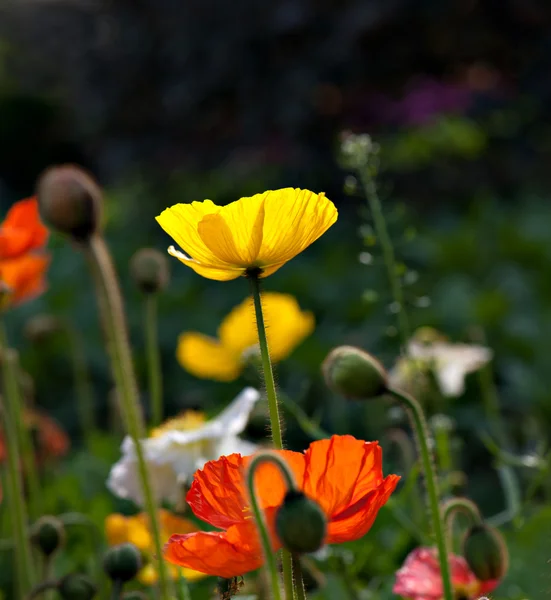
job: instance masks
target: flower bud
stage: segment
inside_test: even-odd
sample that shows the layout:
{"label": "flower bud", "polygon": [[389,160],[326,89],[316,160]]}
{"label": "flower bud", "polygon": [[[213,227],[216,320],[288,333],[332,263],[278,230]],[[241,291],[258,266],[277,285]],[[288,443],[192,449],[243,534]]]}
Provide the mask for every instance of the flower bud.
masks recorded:
{"label": "flower bud", "polygon": [[25,323],[24,332],[25,337],[32,342],[42,342],[59,331],[62,326],[60,320],[55,316],[47,314],[38,314],[33,316]]}
{"label": "flower bud", "polygon": [[341,346],[332,350],[323,362],[322,368],[326,383],[332,390],[346,397],[354,399],[367,399],[380,396],[386,392],[388,375],[380,362],[368,353],[358,348],[350,346]]}
{"label": "flower bud", "polygon": [[87,576],[77,573],[72,573],[62,578],[59,582],[57,588],[59,596],[62,600],[92,600],[95,596],[97,592],[97,588]]}
{"label": "flower bud", "polygon": [[105,555],[104,560],[104,570],[111,579],[125,582],[129,581],[135,577],[142,566],[142,560],[140,552],[134,544],[128,543],[124,543],[110,548]]}
{"label": "flower bud", "polygon": [[147,596],[143,592],[134,590],[136,591],[131,591],[127,592],[122,596],[122,600],[147,600]]}
{"label": "flower bud", "polygon": [[65,544],[65,530],[62,522],[57,518],[53,516],[42,516],[35,524],[33,528],[32,541],[39,549],[45,557],[50,557]]}
{"label": "flower bud", "polygon": [[161,291],[167,287],[169,279],[169,271],[168,260],[164,254],[155,249],[149,248],[142,248],[135,253],[132,258],[130,264],[130,270],[133,278],[138,288],[145,294],[151,294]]}
{"label": "flower bud", "polygon": [[281,506],[277,511],[275,523],[277,534],[285,548],[292,552],[299,553],[308,553],[317,551],[323,544],[326,533],[326,517],[321,508],[316,502],[310,499],[301,492],[293,489],[287,493]]}
{"label": "flower bud", "polygon": [[44,221],[60,232],[68,235],[79,241],[86,241],[98,230],[100,223],[102,203],[102,191],[92,176],[76,165],[68,164],[49,168],[41,176],[37,185],[37,194],[40,212]]}
{"label": "flower bud", "polygon": [[500,533],[494,528],[485,524],[477,524],[470,528],[464,539],[463,546],[463,554],[469,566],[472,571],[480,581],[499,580],[503,577],[507,570],[509,560],[507,547]]}

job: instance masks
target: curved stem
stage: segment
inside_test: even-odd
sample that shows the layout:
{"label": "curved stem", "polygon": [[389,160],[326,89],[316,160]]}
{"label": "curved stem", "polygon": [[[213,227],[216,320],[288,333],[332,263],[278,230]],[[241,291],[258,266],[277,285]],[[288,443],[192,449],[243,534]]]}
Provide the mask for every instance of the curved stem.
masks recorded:
{"label": "curved stem", "polygon": [[466,498],[456,497],[458,498],[452,498],[442,503],[441,508],[442,518],[445,525],[448,525],[451,519],[452,521],[457,512],[461,512],[469,517],[473,524],[477,524],[482,522],[482,517],[476,504],[472,501]]}
{"label": "curved stem", "polygon": [[[266,452],[255,455],[249,465],[247,476],[247,485],[250,499],[251,509],[253,513],[260,537],[266,560],[266,564],[271,582],[272,589],[275,600],[281,600],[278,572],[269,533],[265,522],[263,513],[260,508],[256,494],[254,479],[254,475],[257,467],[263,463],[270,462],[277,466],[285,480],[288,490],[295,490],[297,486],[292,473],[285,461],[276,454]],[[293,596],[292,589],[292,573],[291,576],[291,595],[289,596],[286,589],[286,600],[292,600]]]}
{"label": "curved stem", "polygon": [[163,560],[163,551],[157,514],[157,508],[155,503],[146,462],[140,440],[144,437],[144,429],[143,417],[139,403],[137,386],[133,366],[122,299],[117,278],[107,246],[101,236],[94,236],[90,239],[87,249],[97,274],[99,303],[102,310],[107,340],[111,355],[111,363],[117,388],[121,411],[125,425],[134,444],[138,466],[138,472],[144,498],[145,509],[148,514],[157,558],[161,598],[168,599],[170,587],[166,566]]}
{"label": "curved stem", "polygon": [[365,165],[357,171],[373,218],[376,232],[379,238],[392,294],[398,308],[397,315],[399,328],[403,345],[405,347],[410,337],[410,326],[406,311],[403,291],[397,271],[397,268],[394,249],[387,227],[386,223],[374,178],[369,171],[369,166]]}
{"label": "curved stem", "polygon": [[254,304],[263,371],[267,397],[269,408],[272,437],[274,445],[277,449],[283,449],[283,444],[281,426],[276,390],[271,361],[269,351],[261,300],[260,285],[258,275],[251,274],[249,276]]}
{"label": "curved stem", "polygon": [[388,392],[409,409],[413,427],[419,447],[426,483],[428,502],[432,519],[432,523],[438,551],[444,594],[444,600],[453,600],[453,595],[448,558],[447,542],[439,506],[439,496],[434,465],[429,447],[429,434],[424,414],[420,405],[414,398],[403,392],[389,387]]}
{"label": "curved stem", "polygon": [[292,561],[294,584],[295,596],[296,600],[306,600],[306,596],[303,577],[300,556],[296,554],[292,554]]}
{"label": "curved stem", "polygon": [[163,417],[162,391],[161,364],[158,340],[157,319],[157,296],[153,292],[145,295],[144,306],[144,321],[146,340],[147,361],[149,389],[151,422],[153,427],[157,427],[162,423]]}
{"label": "curved stem", "polygon": [[4,389],[3,401],[0,407],[4,436],[6,441],[8,492],[8,497],[12,518],[12,533],[15,540],[17,579],[20,597],[23,598],[33,580],[33,573],[29,537],[27,533],[27,514],[20,468],[21,463],[19,450],[18,429],[16,425],[21,420],[21,408],[16,377],[13,367],[12,355],[13,351],[7,347],[7,337],[5,333],[4,324],[0,320],[0,343],[3,385]]}
{"label": "curved stem", "polygon": [[45,581],[32,588],[27,596],[25,596],[25,600],[32,600],[36,598],[45,592],[49,590],[56,589],[58,585],[58,581],[50,580],[49,581]]}

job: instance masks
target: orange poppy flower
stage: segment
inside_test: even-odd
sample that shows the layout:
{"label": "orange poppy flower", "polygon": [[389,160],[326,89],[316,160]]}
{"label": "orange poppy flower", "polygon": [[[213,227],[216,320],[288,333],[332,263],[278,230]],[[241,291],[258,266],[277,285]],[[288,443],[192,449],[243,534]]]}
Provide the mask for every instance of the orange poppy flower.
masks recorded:
{"label": "orange poppy flower", "polygon": [[38,207],[38,203],[36,197],[32,197],[20,201],[14,204],[8,212],[5,219],[0,226],[0,260],[11,259],[31,251],[42,247],[46,244],[48,237],[48,229],[41,223]]}
{"label": "orange poppy flower", "polygon": [[[305,453],[282,450],[274,451],[285,459],[294,474],[298,487],[308,496],[317,501],[326,514],[328,525],[325,543],[340,543],[357,539],[365,535],[371,527],[379,510],[387,501],[397,484],[399,477],[392,474],[383,479],[382,466],[382,450],[377,442],[365,442],[346,435],[313,442]],[[195,476],[186,500],[197,517],[222,530],[217,532],[197,532],[171,536],[163,551],[168,562],[212,575],[229,578],[257,569],[263,562],[263,553],[255,525],[249,509],[244,473],[251,458],[233,454],[207,463]],[[260,464],[256,472],[256,490],[270,529],[274,551],[281,547],[274,525],[275,516],[286,492],[286,486],[278,470],[272,463]]]}
{"label": "orange poppy flower", "polygon": [[[22,415],[23,423],[26,428],[36,432],[36,447],[35,447],[37,462],[43,461],[44,459],[60,457],[66,454],[69,448],[70,442],[67,434],[56,421],[44,413],[34,408],[25,408]],[[0,430],[0,462],[4,461],[6,457],[6,449],[3,437],[3,433]]]}

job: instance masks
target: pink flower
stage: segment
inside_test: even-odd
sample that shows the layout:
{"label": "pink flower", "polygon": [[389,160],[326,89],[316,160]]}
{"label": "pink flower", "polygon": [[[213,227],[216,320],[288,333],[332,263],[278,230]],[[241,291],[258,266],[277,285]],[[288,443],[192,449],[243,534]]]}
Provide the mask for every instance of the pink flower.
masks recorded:
{"label": "pink flower", "polygon": [[[412,551],[406,559],[403,565],[397,572],[393,592],[409,600],[443,600],[443,588],[438,556],[436,548],[419,547]],[[472,573],[464,558],[450,553],[449,560],[452,583],[457,600],[476,600],[479,596],[492,591],[500,582],[496,580],[482,582]]]}

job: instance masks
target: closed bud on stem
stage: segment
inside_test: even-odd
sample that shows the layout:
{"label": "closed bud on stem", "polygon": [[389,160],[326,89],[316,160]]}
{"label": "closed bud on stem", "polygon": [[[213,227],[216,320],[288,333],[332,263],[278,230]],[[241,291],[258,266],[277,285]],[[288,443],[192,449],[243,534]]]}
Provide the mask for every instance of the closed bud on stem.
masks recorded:
{"label": "closed bud on stem", "polygon": [[152,248],[142,248],[135,253],[132,258],[130,264],[130,271],[136,285],[144,294],[153,294],[161,291],[167,287],[169,280],[169,270],[168,261],[164,253]]}
{"label": "closed bud on stem", "polygon": [[334,391],[348,398],[355,399],[369,399],[383,395],[387,391],[388,375],[381,363],[375,358],[361,349],[351,346],[341,346],[332,350],[323,362],[322,368],[326,383]]}
{"label": "closed bud on stem", "polygon": [[463,541],[463,554],[469,566],[472,571],[480,581],[500,580],[505,574],[508,568],[509,557],[507,548],[504,539],[497,529],[485,524],[476,524],[469,529]]}
{"label": "closed bud on stem", "polygon": [[32,342],[42,342],[59,331],[62,327],[60,320],[55,316],[47,314],[38,314],[33,316],[25,323],[24,332],[25,337]]}
{"label": "closed bud on stem", "polygon": [[70,236],[77,241],[85,242],[99,230],[103,202],[102,193],[100,188],[92,176],[78,166],[69,164],[49,168],[41,176],[37,185],[37,194],[41,216],[49,225],[60,232]]}
{"label": "closed bud on stem", "polygon": [[57,589],[59,596],[62,600],[91,600],[96,596],[97,588],[87,576],[76,573],[72,573],[62,578],[57,585]]}
{"label": "closed bud on stem", "polygon": [[275,524],[277,534],[285,548],[294,553],[308,553],[317,551],[323,544],[326,533],[326,517],[320,506],[301,492],[297,490],[292,490],[287,493],[281,506],[277,511]]}
{"label": "closed bud on stem", "polygon": [[129,581],[135,577],[142,566],[142,558],[139,550],[134,544],[128,543],[124,543],[113,547],[108,550],[104,557],[104,569],[109,578],[115,581],[125,582]]}
{"label": "closed bud on stem", "polygon": [[31,539],[33,543],[41,552],[46,557],[50,557],[64,545],[66,537],[63,523],[57,518],[53,516],[43,516],[34,524]]}

